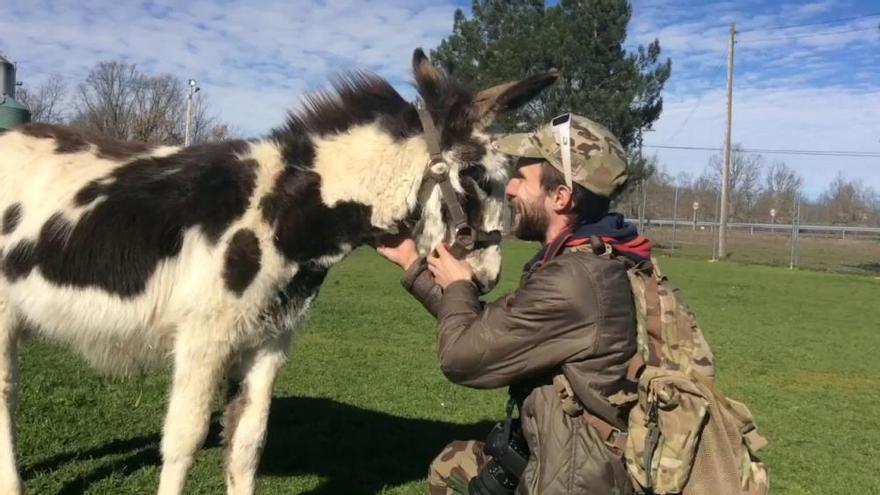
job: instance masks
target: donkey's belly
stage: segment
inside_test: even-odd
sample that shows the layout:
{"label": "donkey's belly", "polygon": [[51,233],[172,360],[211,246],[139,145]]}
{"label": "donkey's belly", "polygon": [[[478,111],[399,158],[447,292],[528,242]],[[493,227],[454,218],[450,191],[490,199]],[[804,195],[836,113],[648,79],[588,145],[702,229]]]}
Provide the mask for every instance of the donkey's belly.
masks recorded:
{"label": "donkey's belly", "polygon": [[115,374],[127,374],[142,368],[159,364],[168,353],[173,340],[174,326],[157,320],[157,304],[147,295],[134,298],[120,298],[96,289],[61,287],[49,283],[36,273],[6,289],[9,302],[23,318],[29,330],[53,340],[65,343],[77,350],[92,364],[103,371]]}

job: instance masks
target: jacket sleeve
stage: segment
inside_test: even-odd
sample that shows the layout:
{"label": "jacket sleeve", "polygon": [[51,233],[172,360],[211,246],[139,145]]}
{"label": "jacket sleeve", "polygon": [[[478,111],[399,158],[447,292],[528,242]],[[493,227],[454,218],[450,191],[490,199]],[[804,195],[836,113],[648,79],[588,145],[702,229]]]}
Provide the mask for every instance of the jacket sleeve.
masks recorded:
{"label": "jacket sleeve", "polygon": [[596,307],[595,304],[583,304],[584,297],[595,297],[584,284],[577,280],[571,267],[554,261],[549,263],[531,275],[520,288],[508,296],[481,308],[477,289],[472,283],[462,281],[451,284],[443,293],[439,311],[439,354],[442,370],[451,381],[478,388],[494,388],[508,385],[549,371],[575,356],[588,352],[593,343],[587,336],[596,333],[584,330],[596,321],[584,307]]}
{"label": "jacket sleeve", "polygon": [[436,318],[441,301],[442,289],[435,281],[432,273],[428,270],[427,263],[425,258],[420,258],[417,262],[413,263],[405,272],[401,282],[405,289],[409,292]]}

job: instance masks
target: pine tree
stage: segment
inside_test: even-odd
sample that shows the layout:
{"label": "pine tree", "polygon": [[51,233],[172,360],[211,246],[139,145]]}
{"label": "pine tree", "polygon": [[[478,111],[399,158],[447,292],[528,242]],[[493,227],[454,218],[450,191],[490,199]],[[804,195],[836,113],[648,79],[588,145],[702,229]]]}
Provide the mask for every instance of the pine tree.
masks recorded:
{"label": "pine tree", "polygon": [[474,0],[471,19],[460,10],[455,11],[453,32],[432,53],[432,57],[451,74],[478,89],[553,67],[561,71],[561,80],[521,112],[500,121],[500,129],[506,131],[532,129],[565,112],[581,114],[606,125],[629,150],[637,146],[642,131],[649,128],[662,112],[661,91],[671,72],[671,60],[660,61],[660,43],[656,40],[630,54],[623,47],[632,9],[626,0],[562,0],[555,6],[545,6],[544,0]]}

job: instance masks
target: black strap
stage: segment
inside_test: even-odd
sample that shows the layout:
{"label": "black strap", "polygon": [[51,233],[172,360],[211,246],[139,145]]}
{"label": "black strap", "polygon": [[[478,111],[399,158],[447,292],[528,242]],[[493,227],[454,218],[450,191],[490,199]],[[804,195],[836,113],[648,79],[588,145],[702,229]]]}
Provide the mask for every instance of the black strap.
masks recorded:
{"label": "black strap", "polygon": [[452,222],[453,226],[457,228],[467,225],[467,217],[459,201],[458,200],[456,192],[447,173],[445,179],[439,183],[443,197],[445,203]]}
{"label": "black strap", "polygon": [[[440,147],[439,134],[427,109],[421,104],[416,108],[423,127],[424,137],[431,159],[429,166],[429,178],[440,185],[443,202],[446,207],[453,227],[454,237],[450,251],[453,256],[460,259],[475,248],[475,244],[477,240],[477,233],[468,224],[467,217],[462,207],[451,181],[449,173],[449,167],[443,159]],[[444,167],[442,174],[433,170],[433,165],[442,163]],[[500,243],[500,232],[498,237]]]}
{"label": "black strap", "polygon": [[653,488],[653,481],[652,473],[653,457],[661,436],[659,424],[658,411],[658,404],[656,400],[649,402],[647,421],[648,432],[645,438],[643,466],[646,476],[646,487],[649,489]]}
{"label": "black strap", "polygon": [[476,231],[476,238],[474,246],[475,249],[479,249],[494,245],[499,245],[502,241],[502,234],[500,230],[487,231]]}
{"label": "black strap", "polygon": [[424,104],[420,104],[417,106],[417,110],[424,132],[424,136],[431,159],[431,163],[441,162],[443,161],[439,139],[439,134],[428,111],[424,106]]}
{"label": "black strap", "polygon": [[[468,219],[450,179],[449,167],[443,158],[440,146],[440,135],[428,111],[423,104],[418,104],[417,110],[424,132],[424,137],[430,157],[427,178],[440,186],[442,200],[448,212],[454,235],[453,242],[449,249],[453,256],[460,259],[475,249],[501,244],[501,231],[486,232],[477,230],[468,224]],[[433,169],[435,164],[443,164],[443,172],[437,172]]]}
{"label": "black strap", "polygon": [[521,408],[514,397],[509,397],[506,407],[506,417],[502,427],[502,437],[504,440],[504,448],[497,459],[509,472],[514,473],[519,477],[526,467],[528,460],[528,456],[524,456],[510,447],[511,439],[514,434],[513,429],[522,427],[514,417],[514,407]]}

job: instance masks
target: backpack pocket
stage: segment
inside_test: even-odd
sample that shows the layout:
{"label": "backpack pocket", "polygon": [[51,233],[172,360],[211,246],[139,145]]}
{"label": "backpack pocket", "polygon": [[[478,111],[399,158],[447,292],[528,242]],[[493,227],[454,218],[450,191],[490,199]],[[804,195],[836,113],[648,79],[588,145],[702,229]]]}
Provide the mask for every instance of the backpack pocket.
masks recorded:
{"label": "backpack pocket", "polygon": [[691,378],[681,372],[648,366],[644,371],[639,381],[639,400],[630,412],[628,436],[625,457],[629,475],[638,488],[658,494],[679,493],[683,491],[691,473],[700,439],[708,417],[709,401]]}
{"label": "backpack pocket", "polygon": [[735,400],[727,398],[726,403],[727,407],[725,412],[730,416],[732,423],[739,427],[742,437],[743,448],[741,448],[742,463],[740,469],[740,487],[741,493],[752,495],[766,495],[769,491],[769,472],[767,466],[757,457],[757,452],[767,444],[766,439],[758,434],[752,414],[745,404]]}

